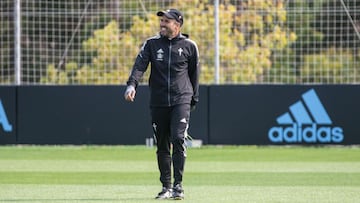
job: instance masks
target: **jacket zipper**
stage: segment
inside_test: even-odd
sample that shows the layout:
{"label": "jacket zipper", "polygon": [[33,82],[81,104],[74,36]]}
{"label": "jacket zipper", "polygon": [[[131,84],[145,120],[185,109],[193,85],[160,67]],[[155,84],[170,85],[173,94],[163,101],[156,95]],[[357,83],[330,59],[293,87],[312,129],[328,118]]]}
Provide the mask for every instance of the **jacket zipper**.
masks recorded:
{"label": "jacket zipper", "polygon": [[170,76],[171,68],[171,53],[172,45],[170,40],[169,50],[169,54],[168,67],[168,106],[171,106],[170,99],[170,78],[171,74]]}

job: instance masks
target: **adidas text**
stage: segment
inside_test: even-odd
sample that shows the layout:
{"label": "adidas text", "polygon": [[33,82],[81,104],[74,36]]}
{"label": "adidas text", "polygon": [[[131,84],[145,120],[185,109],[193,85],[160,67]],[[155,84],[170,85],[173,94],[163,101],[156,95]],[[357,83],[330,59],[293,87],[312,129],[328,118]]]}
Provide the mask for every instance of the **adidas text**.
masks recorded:
{"label": "adidas text", "polygon": [[315,124],[299,126],[295,123],[288,126],[277,126],[270,128],[268,134],[268,138],[274,143],[338,143],[342,142],[344,138],[343,129],[340,127],[334,126],[336,127],[328,126],[319,126]]}

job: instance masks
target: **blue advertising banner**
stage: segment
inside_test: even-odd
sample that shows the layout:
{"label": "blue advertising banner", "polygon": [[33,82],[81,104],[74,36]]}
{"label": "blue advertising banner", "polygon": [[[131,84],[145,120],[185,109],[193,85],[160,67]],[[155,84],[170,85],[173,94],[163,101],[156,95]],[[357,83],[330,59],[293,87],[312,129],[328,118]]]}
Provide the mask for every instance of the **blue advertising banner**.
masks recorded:
{"label": "blue advertising banner", "polygon": [[20,86],[18,89],[18,118],[19,122],[18,143],[23,144],[110,144],[144,144],[146,137],[152,136],[152,132],[149,118],[150,116],[147,103],[148,93],[144,87],[139,88],[136,100],[132,103],[125,102],[123,96],[125,86]]}
{"label": "blue advertising banner", "polygon": [[252,144],[256,145],[301,144],[311,145],[318,144],[338,144],[342,145],[355,144],[360,144],[360,127],[356,124],[360,122],[360,86],[349,85],[287,86],[265,85],[254,85],[250,86],[214,86],[210,87],[210,120],[209,124],[210,130],[210,143],[223,144]]}
{"label": "blue advertising banner", "polygon": [[[18,143],[21,144],[95,144],[132,145],[145,144],[147,138],[153,138],[149,105],[149,88],[146,86],[139,86],[137,90],[136,98],[134,102],[126,102],[123,95],[126,88],[125,86],[20,86],[18,89],[18,118],[19,122]],[[190,124],[189,134],[196,139],[201,139],[206,143],[208,134],[207,121],[203,115],[207,116],[207,97],[206,95],[207,87],[201,87],[200,91],[205,93],[200,97],[201,103],[192,114],[191,121],[195,125]]]}
{"label": "blue advertising banner", "polygon": [[[191,114],[189,133],[193,138],[202,140],[204,144],[248,145],[360,145],[360,106],[360,85],[214,85],[200,87],[200,101],[195,110]],[[147,139],[153,136],[149,106],[149,90],[147,86],[139,86],[135,102],[131,103],[124,101],[123,94],[126,86],[3,86],[0,89],[0,144],[85,144],[144,145]]]}

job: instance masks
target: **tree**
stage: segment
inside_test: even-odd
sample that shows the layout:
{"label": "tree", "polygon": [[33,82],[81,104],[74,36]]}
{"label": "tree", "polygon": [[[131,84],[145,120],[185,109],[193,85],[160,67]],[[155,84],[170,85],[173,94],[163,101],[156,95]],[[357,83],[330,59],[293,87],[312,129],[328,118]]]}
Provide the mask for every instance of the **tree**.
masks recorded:
{"label": "tree", "polygon": [[[233,2],[224,0],[220,6],[219,10],[220,26],[220,79],[221,83],[254,83],[264,81],[263,75],[265,71],[269,70],[272,65],[271,56],[274,51],[283,49],[295,40],[295,34],[286,30],[283,24],[286,20],[286,13],[282,0],[276,1],[269,0],[259,1],[244,0]],[[203,3],[197,0],[195,6],[188,1],[182,1],[182,5],[191,17],[190,22],[185,29],[191,30],[192,36],[196,41],[200,42],[200,53],[203,54],[202,61],[202,83],[212,83],[214,76],[214,32],[212,31],[214,26],[214,5]]]}
{"label": "tree", "polygon": [[322,43],[322,46],[327,47],[334,47],[332,46],[341,47],[360,47],[360,39],[357,33],[360,33],[360,17],[359,12],[360,4],[360,0],[351,0],[343,1],[333,0],[329,0],[322,4],[322,12],[319,12],[316,16],[316,21],[315,25],[318,31],[323,32],[324,36]]}
{"label": "tree", "polygon": [[305,55],[303,64],[301,68],[301,72],[302,82],[307,83],[352,83],[359,80],[358,75],[360,75],[360,70],[354,68],[355,63],[355,59],[353,53],[348,49],[344,49],[330,48],[332,49],[327,49],[322,52],[318,54],[313,54]]}
{"label": "tree", "polygon": [[[283,25],[286,19],[286,12],[281,1],[263,0],[265,1],[242,1],[237,7],[228,1],[224,1],[219,7],[220,19],[221,83],[253,83],[263,81],[262,74],[272,66],[271,57],[273,51],[282,50],[295,40],[294,34],[287,31]],[[82,49],[95,54],[90,63],[82,65],[75,61],[70,61],[63,70],[54,68],[50,63],[48,72],[58,72],[54,75],[63,75],[74,78],[61,81],[79,84],[89,83],[102,84],[125,84],[134,59],[142,43],[147,38],[158,32],[158,18],[153,12],[143,16],[133,16],[132,25],[128,30],[120,31],[121,25],[114,21],[109,22],[105,28],[97,30],[92,36],[83,42]],[[190,38],[198,43],[201,58],[202,70],[200,83],[212,83],[214,79],[214,5],[198,0],[180,0],[174,2],[174,6],[186,12],[183,33],[190,33]],[[42,82],[55,83],[54,78],[43,77]]]}
{"label": "tree", "polygon": [[272,59],[273,64],[272,67],[265,76],[268,82],[283,83],[292,84],[301,82],[300,75],[300,67],[303,61],[303,56],[306,55],[319,52],[319,43],[323,38],[323,33],[317,31],[313,24],[315,16],[314,11],[320,10],[323,0],[313,1],[294,0],[287,2],[286,22],[283,22],[291,34],[292,36],[292,43],[288,46],[281,50],[277,50],[273,52]]}
{"label": "tree", "polygon": [[[356,67],[359,60],[358,48],[360,40],[356,40],[356,34],[344,9],[341,1],[326,0],[310,1],[294,0],[289,3],[288,22],[288,27],[296,33],[297,37],[297,41],[293,43],[290,49],[286,49],[286,54],[279,54],[279,60],[273,60],[278,64],[274,70],[281,71],[288,71],[291,76],[291,83],[352,83],[360,80],[356,76],[360,74]],[[356,0],[345,1],[345,3],[350,15],[356,20],[355,8],[360,5],[360,1]]]}
{"label": "tree", "polygon": [[11,76],[14,74],[13,66],[14,68],[14,39],[13,12],[12,14],[13,9],[13,5],[9,2],[5,1],[5,2],[0,3],[1,7],[0,8],[0,84],[10,84],[14,81],[14,77]]}

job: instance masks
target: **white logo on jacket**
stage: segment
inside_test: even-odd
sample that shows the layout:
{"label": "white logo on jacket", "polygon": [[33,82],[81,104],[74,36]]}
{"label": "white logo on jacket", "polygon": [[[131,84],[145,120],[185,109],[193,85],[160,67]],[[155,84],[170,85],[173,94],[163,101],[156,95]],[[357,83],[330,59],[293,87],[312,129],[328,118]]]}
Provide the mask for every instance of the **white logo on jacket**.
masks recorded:
{"label": "white logo on jacket", "polygon": [[183,49],[181,48],[178,49],[179,56],[181,56],[183,51]]}
{"label": "white logo on jacket", "polygon": [[156,60],[161,61],[163,61],[164,55],[164,51],[161,49],[160,48],[157,52],[157,56]]}

